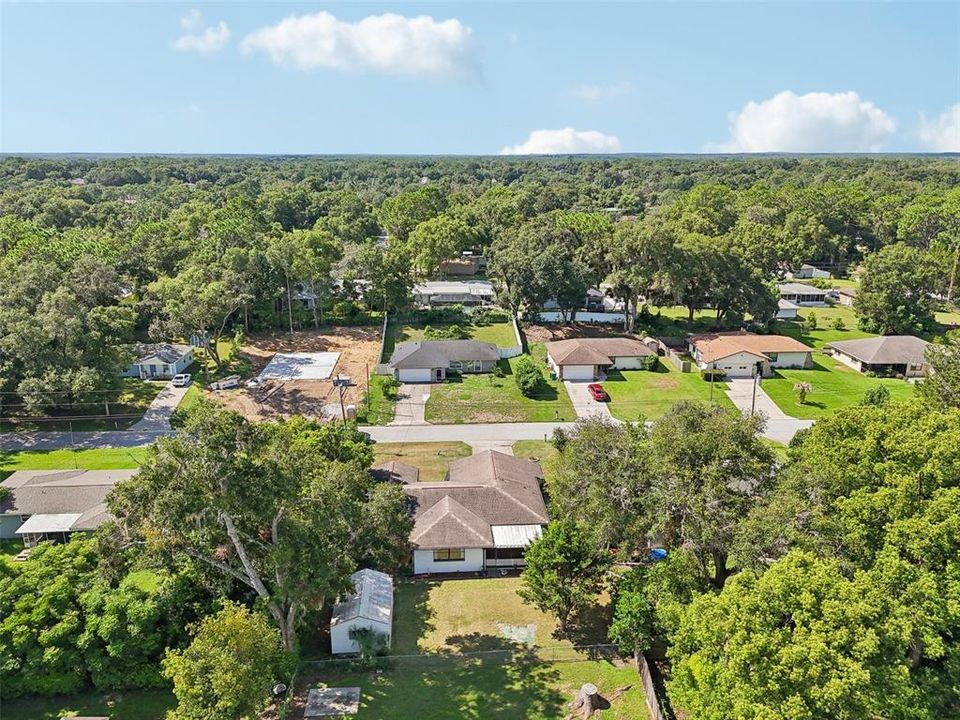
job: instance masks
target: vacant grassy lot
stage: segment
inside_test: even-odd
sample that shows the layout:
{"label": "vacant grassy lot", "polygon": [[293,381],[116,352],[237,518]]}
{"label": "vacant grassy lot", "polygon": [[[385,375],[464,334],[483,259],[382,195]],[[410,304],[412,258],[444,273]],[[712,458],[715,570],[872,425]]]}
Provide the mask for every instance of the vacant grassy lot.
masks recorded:
{"label": "vacant grassy lot", "polygon": [[141,691],[107,692],[94,691],[68,696],[45,698],[23,698],[3,702],[3,720],[57,720],[75,715],[88,716],[105,716],[115,720],[163,720],[167,711],[176,706],[176,700],[170,690],[145,690]]}
{"label": "vacant grassy lot", "polygon": [[[647,419],[655,419],[666,413],[673,404],[681,400],[710,401],[710,383],[703,380],[697,372],[682,373],[662,357],[656,371],[637,370],[611,371],[602,385],[610,396],[609,407],[615,418],[628,421],[636,421],[641,415]],[[716,381],[713,392],[713,404],[733,410],[734,406],[725,393],[726,385]]]}
{"label": "vacant grassy lot", "polygon": [[389,397],[385,389],[390,380],[390,376],[378,375],[372,375],[369,380],[368,401],[357,406],[357,420],[359,424],[384,425],[394,420],[397,398],[395,390]]}
{"label": "vacant grassy lot", "polygon": [[[595,683],[611,705],[599,716],[608,720],[647,718],[642,691],[635,668],[618,660],[592,659],[585,653],[574,651],[571,641],[553,639],[554,619],[521,602],[516,594],[519,578],[496,578],[400,583],[396,588],[392,655],[427,654],[417,657],[388,659],[383,673],[344,671],[311,671],[309,664],[301,673],[297,691],[301,696],[309,686],[361,686],[360,717],[379,720],[413,720],[456,717],[551,720],[567,716],[567,706],[583,682]],[[603,629],[589,625],[582,635],[582,642],[603,642]],[[522,636],[547,649],[537,649],[514,638]],[[562,656],[567,662],[550,661]]]}
{"label": "vacant grassy lot", "polygon": [[450,461],[471,455],[473,450],[464,442],[425,442],[423,443],[379,443],[374,446],[375,464],[384,462],[395,461],[420,468],[420,480],[424,482],[443,480]]}
{"label": "vacant grassy lot", "polygon": [[573,421],[577,415],[562,383],[550,379],[541,360],[537,360],[543,372],[544,378],[537,395],[532,398],[523,397],[512,374],[519,357],[498,362],[505,376],[498,379],[493,373],[467,374],[457,378],[450,378],[442,384],[433,386],[425,411],[426,421],[437,424],[462,423]]}
{"label": "vacant grassy lot", "polygon": [[[470,339],[491,343],[503,348],[513,347],[517,345],[512,323],[506,322],[501,322],[484,325],[475,325],[464,322],[456,325],[469,331]],[[424,339],[424,333],[427,324],[388,324],[384,353],[385,359],[390,357],[397,343]],[[452,325],[435,323],[430,326],[436,330],[442,330]]]}
{"label": "vacant grassy lot", "polygon": [[[817,419],[838,408],[859,404],[869,389],[881,385],[889,390],[891,399],[905,399],[913,395],[913,386],[904,380],[871,378],[819,352],[813,352],[814,369],[805,370],[780,369],[775,377],[763,379],[762,388],[786,414],[803,419]],[[813,389],[807,396],[805,404],[801,405],[793,388],[796,383],[801,381],[810,383]]]}
{"label": "vacant grassy lot", "polygon": [[75,468],[89,470],[137,468],[143,461],[148,453],[148,445],[128,448],[111,448],[76,450],[63,449],[57,450],[6,452],[0,451],[0,476],[21,469],[41,470],[58,469],[71,469]]}

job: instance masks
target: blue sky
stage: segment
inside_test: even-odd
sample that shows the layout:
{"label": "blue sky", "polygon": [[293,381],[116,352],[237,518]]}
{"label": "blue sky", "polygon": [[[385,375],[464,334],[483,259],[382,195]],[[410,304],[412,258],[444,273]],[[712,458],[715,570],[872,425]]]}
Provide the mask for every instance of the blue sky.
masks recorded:
{"label": "blue sky", "polygon": [[394,153],[809,151],[960,151],[960,4],[956,3],[542,3],[110,3],[2,4],[2,68],[0,152]]}

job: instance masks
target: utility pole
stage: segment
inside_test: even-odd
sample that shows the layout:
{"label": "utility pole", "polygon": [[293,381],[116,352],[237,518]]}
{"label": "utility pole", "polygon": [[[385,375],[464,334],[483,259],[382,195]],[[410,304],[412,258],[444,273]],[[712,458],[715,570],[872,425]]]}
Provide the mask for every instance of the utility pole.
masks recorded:
{"label": "utility pole", "polygon": [[762,371],[763,363],[759,361],[755,363],[755,371],[753,381],[753,390],[751,406],[751,418],[755,413],[755,406],[757,389]]}
{"label": "utility pole", "polygon": [[339,383],[339,396],[342,415],[343,422],[346,423],[346,419],[345,408],[343,399],[344,389],[344,385]]}

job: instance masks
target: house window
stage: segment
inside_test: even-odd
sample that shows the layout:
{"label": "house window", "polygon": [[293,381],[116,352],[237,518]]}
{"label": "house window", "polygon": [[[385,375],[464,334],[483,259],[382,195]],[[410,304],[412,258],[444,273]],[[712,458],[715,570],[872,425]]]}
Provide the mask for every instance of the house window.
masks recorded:
{"label": "house window", "polygon": [[747,368],[747,366],[739,366],[739,369],[742,370],[746,370]]}
{"label": "house window", "polygon": [[460,361],[451,361],[449,365],[449,368],[453,370],[462,370],[463,368],[463,363]]}
{"label": "house window", "polygon": [[445,562],[464,561],[465,557],[464,549],[460,548],[455,548],[451,549],[441,549],[433,551],[433,558],[434,562]]}
{"label": "house window", "polygon": [[922,364],[917,364],[914,363],[910,364],[910,370],[917,371],[922,370],[923,366]]}

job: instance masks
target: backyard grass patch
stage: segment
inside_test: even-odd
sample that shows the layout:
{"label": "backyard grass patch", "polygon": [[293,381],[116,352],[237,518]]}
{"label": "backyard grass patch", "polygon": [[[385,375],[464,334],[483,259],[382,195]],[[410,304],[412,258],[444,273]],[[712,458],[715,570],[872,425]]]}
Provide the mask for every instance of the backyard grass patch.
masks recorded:
{"label": "backyard grass patch", "polygon": [[[297,685],[300,694],[317,685],[361,687],[360,717],[371,719],[419,720],[426,718],[529,718],[545,720],[566,717],[569,703],[583,683],[596,683],[602,696],[612,697],[615,691],[630,686],[599,716],[610,720],[647,718],[643,694],[637,673],[633,666],[615,659],[591,659],[586,652],[576,651],[571,641],[554,639],[555,619],[522,602],[516,594],[520,578],[506,578],[403,582],[396,586],[392,656],[385,659],[384,672],[315,671],[307,664]],[[592,621],[578,637],[578,643],[605,642],[605,615],[602,622]],[[526,634],[538,648],[510,638]],[[601,598],[600,612],[606,610],[606,597]]]}
{"label": "backyard grass patch", "polygon": [[[513,328],[513,324],[509,322],[499,322],[482,325],[474,325],[466,321],[461,323],[430,324],[433,329],[441,331],[450,327],[455,324],[469,332],[469,339],[485,342],[490,342],[502,348],[516,347],[517,343]],[[387,328],[387,334],[384,346],[384,360],[391,356],[397,343],[424,339],[425,328],[428,324],[411,323],[402,325],[396,324],[389,324]]]}
{"label": "backyard grass patch", "polygon": [[[664,414],[679,400],[710,401],[710,383],[706,381],[696,372],[682,373],[662,357],[655,371],[637,370],[610,371],[602,384],[610,397],[609,408],[614,417],[627,421],[636,421],[641,415],[646,419],[656,419]],[[734,406],[725,393],[726,387],[725,383],[715,381],[713,391],[713,404],[732,410]]]}
{"label": "backyard grass patch", "polygon": [[3,701],[3,720],[57,720],[75,715],[88,716],[105,716],[115,720],[163,720],[167,711],[175,707],[176,699],[170,690],[141,690],[137,691],[111,692],[92,691],[75,695],[44,698],[24,698]]}
{"label": "backyard grass patch", "polygon": [[[889,389],[891,401],[906,399],[913,395],[913,386],[906,381],[889,378],[871,378],[841,363],[829,356],[813,352],[814,369],[779,369],[774,377],[762,379],[761,385],[764,390],[783,412],[791,416],[803,419],[817,419],[839,408],[859,404],[868,390],[881,385]],[[793,386],[799,382],[808,382],[812,387],[804,404],[800,404]]]}
{"label": "backyard grass patch", "polygon": [[545,366],[533,353],[544,378],[535,397],[525,397],[521,393],[512,374],[519,357],[498,362],[504,376],[498,378],[493,373],[465,374],[459,377],[449,377],[444,383],[433,386],[425,410],[425,420],[437,424],[503,422],[540,422],[573,421],[577,416],[565,388],[562,383],[550,379]]}
{"label": "backyard grass patch", "polygon": [[471,455],[472,451],[469,445],[458,441],[448,442],[401,443],[378,443],[374,446],[375,464],[392,461],[399,462],[420,468],[420,480],[424,482],[443,480],[450,461]]}

